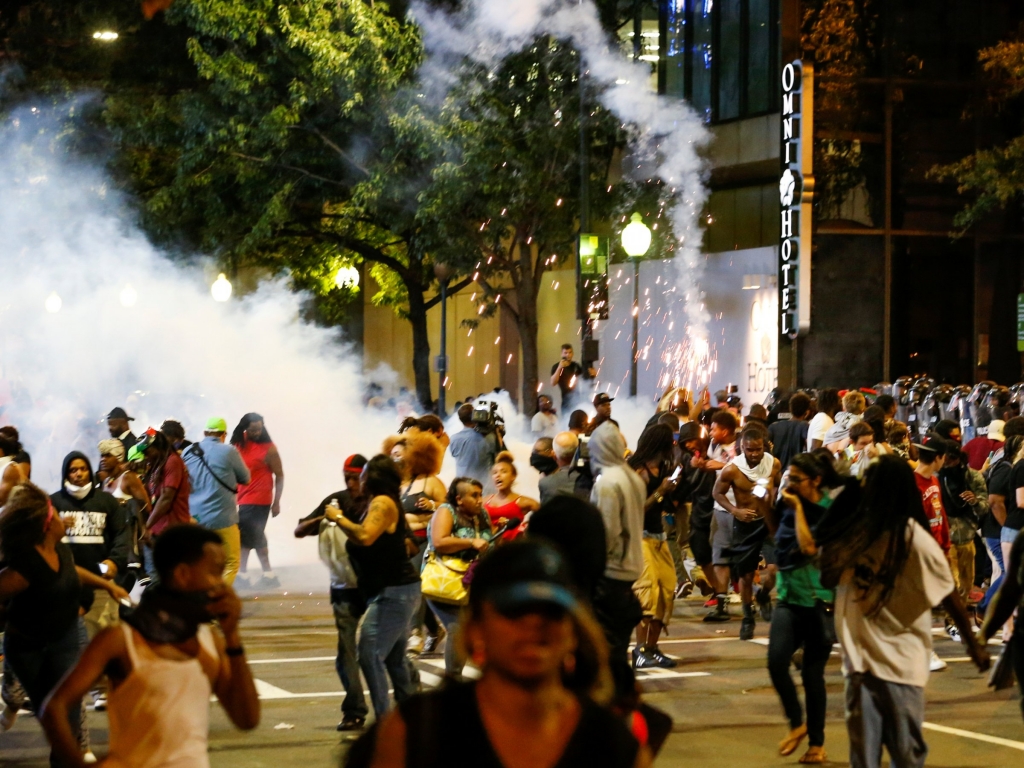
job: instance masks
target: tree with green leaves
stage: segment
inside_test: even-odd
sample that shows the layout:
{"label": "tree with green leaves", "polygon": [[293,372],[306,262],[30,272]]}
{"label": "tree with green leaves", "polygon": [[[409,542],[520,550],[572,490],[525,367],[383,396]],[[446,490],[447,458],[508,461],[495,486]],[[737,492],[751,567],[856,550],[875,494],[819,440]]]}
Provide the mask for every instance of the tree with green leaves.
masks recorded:
{"label": "tree with green leaves", "polygon": [[516,322],[521,344],[522,384],[520,406],[529,416],[535,412],[538,387],[538,298],[545,273],[567,261],[574,252],[579,230],[580,192],[580,99],[582,94],[586,115],[586,146],[591,150],[589,179],[591,211],[595,217],[608,217],[634,190],[630,184],[608,185],[609,169],[624,138],[617,119],[599,104],[595,90],[580,90],[578,54],[569,44],[543,36],[492,68],[466,64],[442,111],[441,122],[450,156],[433,171],[433,183],[423,192],[421,215],[433,221],[438,240],[430,244],[433,252],[473,278],[480,286],[481,314],[488,315],[502,305]]}
{"label": "tree with green leaves", "polygon": [[[979,150],[955,163],[933,168],[931,174],[933,178],[955,180],[959,193],[972,195],[973,199],[954,219],[954,226],[965,230],[979,223],[993,211],[1004,208],[1024,198],[1024,134],[1013,137],[1002,145]],[[979,60],[985,73],[991,78],[990,103],[997,111],[1008,111],[1012,108],[1019,109],[1020,98],[1024,91],[1024,29],[1016,37],[979,51]]]}

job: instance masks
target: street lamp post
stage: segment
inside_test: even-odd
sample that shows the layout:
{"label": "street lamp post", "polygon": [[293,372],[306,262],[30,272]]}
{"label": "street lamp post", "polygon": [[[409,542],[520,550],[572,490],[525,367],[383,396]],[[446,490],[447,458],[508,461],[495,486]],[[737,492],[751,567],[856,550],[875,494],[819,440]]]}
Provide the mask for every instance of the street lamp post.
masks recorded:
{"label": "street lamp post", "polygon": [[438,414],[442,419],[446,417],[446,390],[447,368],[446,342],[447,328],[447,294],[449,283],[453,273],[450,267],[446,264],[439,262],[434,264],[434,273],[440,284],[441,305],[440,336],[440,345],[437,368],[439,379],[438,404]]}
{"label": "street lamp post", "polygon": [[651,230],[644,224],[640,213],[633,213],[630,222],[623,230],[621,234],[621,240],[623,248],[633,264],[632,342],[632,355],[630,389],[630,396],[635,397],[637,393],[638,359],[639,350],[638,341],[639,325],[638,321],[639,309],[639,263],[650,247],[652,236]]}

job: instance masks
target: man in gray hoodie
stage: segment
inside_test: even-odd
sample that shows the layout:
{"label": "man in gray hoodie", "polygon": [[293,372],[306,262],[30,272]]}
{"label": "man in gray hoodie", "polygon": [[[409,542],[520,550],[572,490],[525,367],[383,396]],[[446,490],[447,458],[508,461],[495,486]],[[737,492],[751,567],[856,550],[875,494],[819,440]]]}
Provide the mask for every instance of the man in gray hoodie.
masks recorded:
{"label": "man in gray hoodie", "polygon": [[601,513],[606,534],[607,548],[607,563],[594,608],[610,644],[610,657],[618,689],[626,683],[620,677],[622,666],[626,668],[626,678],[632,677],[628,660],[628,647],[632,631],[642,618],[642,610],[633,592],[633,583],[640,577],[643,567],[642,540],[646,488],[644,482],[626,462],[626,442],[617,425],[607,420],[593,432],[588,443],[591,469],[595,480],[590,499]]}

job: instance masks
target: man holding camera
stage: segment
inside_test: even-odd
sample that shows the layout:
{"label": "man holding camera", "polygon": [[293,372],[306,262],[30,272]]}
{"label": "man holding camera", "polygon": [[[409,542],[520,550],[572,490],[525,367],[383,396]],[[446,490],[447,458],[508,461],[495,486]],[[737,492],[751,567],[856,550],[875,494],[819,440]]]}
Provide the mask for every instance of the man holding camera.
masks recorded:
{"label": "man holding camera", "polygon": [[190,514],[202,525],[214,531],[220,537],[225,557],[224,580],[229,586],[233,584],[239,569],[241,545],[238,521],[237,486],[250,483],[250,472],[243,459],[233,445],[225,443],[227,424],[223,418],[212,418],[207,421],[203,441],[188,446],[181,455],[191,478]]}
{"label": "man holding camera", "polygon": [[503,447],[499,431],[487,422],[478,423],[474,418],[474,405],[467,403],[459,408],[458,415],[464,429],[452,436],[448,449],[451,455],[456,460],[456,476],[473,478],[483,484],[485,491],[491,484],[491,470],[496,456]]}
{"label": "man holding camera", "polygon": [[574,354],[573,346],[569,344],[562,344],[560,360],[552,366],[550,382],[552,386],[558,386],[561,393],[561,411],[566,414],[574,404],[579,387],[580,380],[585,375],[591,379],[596,375],[594,369],[590,367],[585,370],[583,366],[573,360]]}

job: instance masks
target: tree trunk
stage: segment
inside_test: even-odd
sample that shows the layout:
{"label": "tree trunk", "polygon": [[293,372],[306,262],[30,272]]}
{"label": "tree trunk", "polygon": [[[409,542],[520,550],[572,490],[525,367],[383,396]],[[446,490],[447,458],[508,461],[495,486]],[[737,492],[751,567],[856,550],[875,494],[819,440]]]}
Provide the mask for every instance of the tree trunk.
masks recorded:
{"label": "tree trunk", "polygon": [[430,344],[428,335],[427,312],[423,294],[423,287],[406,284],[409,301],[409,320],[412,327],[413,347],[413,364],[415,384],[417,397],[423,408],[428,412],[433,412],[434,405],[431,393],[430,370]]}
{"label": "tree trunk", "polygon": [[521,408],[526,416],[531,418],[537,412],[538,378],[538,337],[537,296],[530,286],[530,280],[524,280],[517,294],[517,326],[519,331],[522,354],[522,371]]}

